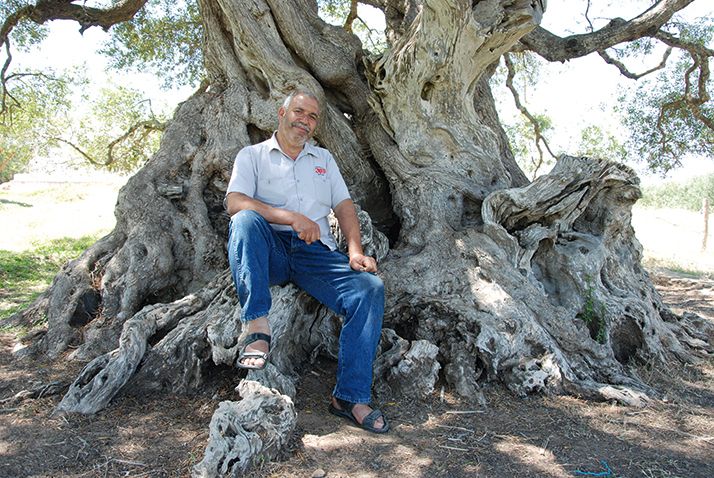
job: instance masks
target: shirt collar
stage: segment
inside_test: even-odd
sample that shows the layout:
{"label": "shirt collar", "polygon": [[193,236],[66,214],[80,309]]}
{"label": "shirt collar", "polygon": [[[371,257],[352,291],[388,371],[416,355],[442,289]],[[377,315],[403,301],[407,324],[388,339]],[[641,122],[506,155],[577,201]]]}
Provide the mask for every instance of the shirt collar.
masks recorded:
{"label": "shirt collar", "polygon": [[[309,154],[313,156],[318,156],[316,151],[316,147],[311,143],[312,139],[304,145],[302,152],[298,156],[298,158],[305,154]],[[269,150],[276,149],[282,153],[285,154],[282,150],[277,140],[277,132],[276,130],[268,141]]]}

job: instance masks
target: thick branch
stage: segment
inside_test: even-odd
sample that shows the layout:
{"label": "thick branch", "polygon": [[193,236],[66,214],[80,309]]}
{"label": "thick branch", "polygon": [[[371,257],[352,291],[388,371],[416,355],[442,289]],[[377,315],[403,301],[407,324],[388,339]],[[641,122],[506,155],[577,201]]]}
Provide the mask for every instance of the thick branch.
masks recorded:
{"label": "thick branch", "polygon": [[564,38],[556,35],[541,27],[537,28],[521,39],[521,44],[528,50],[533,51],[549,61],[563,61],[585,56],[591,53],[604,50],[620,43],[632,41],[645,36],[654,36],[666,22],[670,20],[673,15],[687,6],[695,0],[661,0],[638,16],[628,21],[621,18],[612,19],[605,27],[591,33],[572,35]]}
{"label": "thick branch", "polygon": [[28,18],[39,25],[51,20],[74,20],[80,24],[82,32],[91,27],[98,26],[106,30],[115,24],[131,20],[139,10],[143,7],[147,0],[123,0],[111,8],[104,9],[88,7],[81,4],[76,5],[70,0],[40,0],[32,9]]}

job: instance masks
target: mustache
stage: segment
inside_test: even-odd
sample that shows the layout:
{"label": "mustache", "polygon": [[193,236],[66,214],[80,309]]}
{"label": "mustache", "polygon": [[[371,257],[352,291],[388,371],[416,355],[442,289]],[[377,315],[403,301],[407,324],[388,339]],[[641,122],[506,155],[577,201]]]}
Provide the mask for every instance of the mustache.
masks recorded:
{"label": "mustache", "polygon": [[311,131],[310,130],[309,126],[304,123],[297,121],[290,123],[290,126],[293,127],[298,127],[304,130],[309,133]]}

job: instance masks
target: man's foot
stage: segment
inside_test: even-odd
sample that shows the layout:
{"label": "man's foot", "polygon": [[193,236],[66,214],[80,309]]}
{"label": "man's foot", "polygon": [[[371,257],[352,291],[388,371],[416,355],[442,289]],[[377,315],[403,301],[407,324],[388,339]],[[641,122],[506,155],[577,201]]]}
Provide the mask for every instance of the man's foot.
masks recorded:
{"label": "man's foot", "polygon": [[338,399],[334,395],[331,399],[329,410],[332,414],[349,419],[356,425],[368,431],[375,433],[386,433],[389,429],[389,425],[385,418],[380,410],[374,410],[367,404],[357,404]]}
{"label": "man's foot", "polygon": [[270,329],[267,317],[262,317],[248,322],[244,345],[240,355],[236,362],[236,366],[240,368],[253,369],[261,370],[266,366],[270,347]]}

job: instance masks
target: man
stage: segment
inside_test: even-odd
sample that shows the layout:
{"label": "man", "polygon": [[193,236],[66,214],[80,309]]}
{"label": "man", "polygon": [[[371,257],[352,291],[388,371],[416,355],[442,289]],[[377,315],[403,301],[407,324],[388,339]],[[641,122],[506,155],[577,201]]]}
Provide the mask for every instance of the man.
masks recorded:
{"label": "man", "polygon": [[[244,148],[237,154],[226,196],[227,210],[231,217],[228,251],[233,278],[242,307],[241,318],[248,330],[236,367],[262,370],[266,365],[270,348],[270,330],[267,317],[271,305],[270,286],[292,282],[343,317],[336,381],[329,409],[332,413],[350,420],[362,428],[377,433],[385,433],[390,427],[381,412],[370,407],[373,361],[380,336],[384,303],[384,288],[381,280],[373,274],[377,271],[376,260],[363,254],[358,219],[346,185],[331,154],[327,150],[308,143],[319,122],[320,106],[315,94],[298,90],[288,97],[278,111],[278,129],[268,141]],[[348,245],[348,257],[338,251],[326,219],[332,208]]]}

